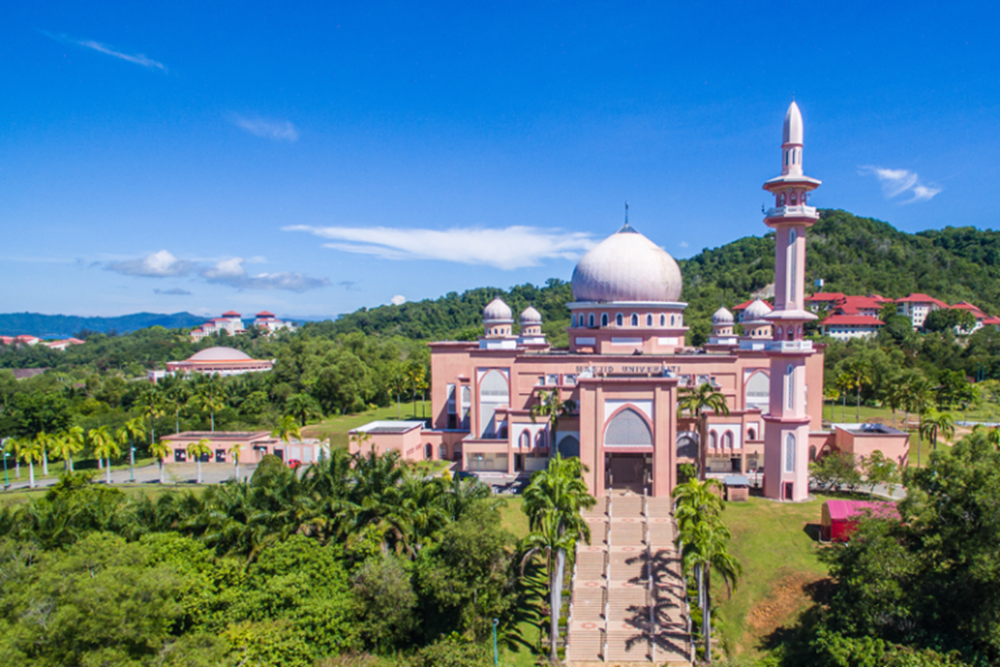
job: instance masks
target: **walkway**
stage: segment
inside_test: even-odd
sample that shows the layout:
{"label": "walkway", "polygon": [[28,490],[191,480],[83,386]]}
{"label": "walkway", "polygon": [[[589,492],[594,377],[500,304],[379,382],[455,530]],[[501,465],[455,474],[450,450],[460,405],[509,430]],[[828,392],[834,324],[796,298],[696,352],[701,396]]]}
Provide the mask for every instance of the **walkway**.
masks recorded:
{"label": "walkway", "polygon": [[678,555],[674,543],[674,524],[671,516],[672,502],[671,498],[649,498],[638,495],[613,495],[599,499],[595,507],[583,512],[592,532],[591,545],[578,544],[572,583],[572,599],[568,630],[566,662],[571,665],[653,663],[691,664],[689,619]]}

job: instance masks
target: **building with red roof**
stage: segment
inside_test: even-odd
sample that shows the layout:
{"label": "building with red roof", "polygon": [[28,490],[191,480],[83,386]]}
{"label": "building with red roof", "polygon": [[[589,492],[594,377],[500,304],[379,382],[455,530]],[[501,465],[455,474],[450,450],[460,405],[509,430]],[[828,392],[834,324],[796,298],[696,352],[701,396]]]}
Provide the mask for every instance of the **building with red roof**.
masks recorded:
{"label": "building with red roof", "polygon": [[279,319],[272,313],[268,311],[262,311],[256,314],[253,326],[261,330],[269,335],[282,330],[294,331],[295,327],[293,323]]}
{"label": "building with red roof", "polygon": [[153,370],[148,372],[148,377],[153,383],[168,375],[174,375],[178,373],[195,373],[207,375],[219,375],[226,376],[239,375],[247,373],[271,371],[276,360],[255,360],[245,353],[234,348],[217,346],[199,351],[186,360],[180,361],[167,362],[165,370]]}
{"label": "building with red roof", "polygon": [[858,521],[867,515],[899,521],[900,516],[894,502],[863,501],[845,500],[828,500],[823,504],[821,519],[821,532],[824,539],[834,541],[847,541],[852,533],[857,529]]}
{"label": "building with red roof", "polygon": [[844,300],[845,296],[843,293],[834,293],[818,292],[804,299],[804,300],[812,312],[817,312],[820,310],[827,310],[831,309],[839,303]]}
{"label": "building with red roof", "polygon": [[898,313],[907,317],[910,319],[914,329],[918,329],[922,328],[927,316],[932,311],[949,308],[947,303],[923,293],[914,293],[896,300]]}
{"label": "building with red roof", "polygon": [[884,323],[876,317],[869,315],[859,315],[831,314],[820,323],[820,329],[823,335],[839,340],[844,341],[856,338],[868,338],[876,335]]}
{"label": "building with red roof", "polygon": [[69,347],[75,345],[81,345],[86,342],[74,337],[70,338],[61,340],[49,341],[44,342],[43,345],[50,349],[62,351],[66,350]]}
{"label": "building with red roof", "polygon": [[234,311],[228,311],[220,317],[211,319],[206,323],[195,329],[191,333],[192,341],[197,342],[208,336],[217,335],[224,330],[230,335],[237,335],[246,331],[241,318],[241,314]]}

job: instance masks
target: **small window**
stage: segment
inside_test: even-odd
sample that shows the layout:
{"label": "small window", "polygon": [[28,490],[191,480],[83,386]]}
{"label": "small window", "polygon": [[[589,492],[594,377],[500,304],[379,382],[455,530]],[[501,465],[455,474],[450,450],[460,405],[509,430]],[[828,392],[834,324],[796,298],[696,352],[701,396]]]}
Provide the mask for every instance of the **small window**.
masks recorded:
{"label": "small window", "polygon": [[672,314],[670,317],[670,323],[671,327],[675,326],[675,318],[676,316]]}
{"label": "small window", "polygon": [[623,323],[623,316],[621,313],[617,313],[615,318],[616,326],[622,327]]}
{"label": "small window", "polygon": [[603,327],[607,327],[608,325],[608,317],[607,313],[603,313],[601,316],[601,326]]}
{"label": "small window", "polygon": [[632,314],[631,319],[631,326],[636,327],[639,325],[639,318],[637,314]]}
{"label": "small window", "polygon": [[648,327],[652,327],[653,325],[653,318],[652,314],[647,314],[646,319],[646,326]]}
{"label": "small window", "polygon": [[595,314],[591,313],[588,316],[588,326],[593,329],[595,321],[594,315]]}
{"label": "small window", "polygon": [[786,449],[785,453],[784,470],[787,473],[793,473],[795,470],[795,455],[796,439],[794,433],[789,433],[786,437],[786,441],[785,445]]}
{"label": "small window", "polygon": [[666,317],[663,313],[660,316],[660,326],[663,327],[666,325]]}
{"label": "small window", "polygon": [[709,432],[709,447],[713,449],[717,448],[717,435],[714,430]]}

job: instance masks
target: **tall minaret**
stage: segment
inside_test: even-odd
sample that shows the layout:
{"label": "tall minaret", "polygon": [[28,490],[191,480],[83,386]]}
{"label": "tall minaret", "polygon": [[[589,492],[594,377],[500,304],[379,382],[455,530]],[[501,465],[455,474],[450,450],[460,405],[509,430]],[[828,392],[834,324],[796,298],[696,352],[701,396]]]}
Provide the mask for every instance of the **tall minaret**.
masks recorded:
{"label": "tall minaret", "polygon": [[798,501],[808,497],[809,417],[806,410],[806,358],[813,353],[811,341],[803,340],[803,326],[817,317],[804,309],[804,278],[806,254],[805,231],[819,219],[818,210],[806,204],[808,194],[822,183],[803,174],[803,123],[799,108],[793,100],[786,114],[783,131],[781,176],[768,180],[762,188],[775,196],[775,206],[767,211],[764,222],[776,231],[775,282],[775,309],[765,318],[773,322],[773,338],[765,347],[770,360],[770,407],[765,419],[764,465],[765,469],[764,495],[769,498]]}

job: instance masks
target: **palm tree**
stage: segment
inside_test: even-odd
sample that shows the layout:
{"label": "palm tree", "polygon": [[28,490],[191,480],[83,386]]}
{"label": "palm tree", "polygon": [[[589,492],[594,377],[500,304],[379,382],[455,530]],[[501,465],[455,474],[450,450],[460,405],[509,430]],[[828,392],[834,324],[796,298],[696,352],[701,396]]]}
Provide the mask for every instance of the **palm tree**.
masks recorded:
{"label": "palm tree", "polygon": [[830,421],[833,422],[834,418],[834,405],[836,400],[841,397],[841,391],[835,386],[830,386],[824,390],[824,400],[830,402],[831,406],[831,414]]}
{"label": "palm tree", "polygon": [[920,466],[923,434],[923,415],[930,404],[933,393],[933,387],[930,381],[918,370],[907,374],[904,384],[906,389],[906,396],[904,401],[905,417],[908,422],[910,412],[914,412],[921,416],[918,428],[918,438],[917,465]]}
{"label": "palm tree", "polygon": [[[72,427],[69,431],[53,435],[50,441],[50,448],[53,454],[64,461],[64,471],[72,471],[72,455],[82,450],[83,446],[82,437],[83,430],[79,427]],[[72,432],[77,429],[80,433],[80,437],[76,437]]]}
{"label": "palm tree", "polygon": [[36,434],[35,440],[39,443],[41,455],[41,461],[43,465],[43,476],[48,477],[48,464],[47,451],[51,445],[52,437],[43,431]]}
{"label": "palm tree", "polygon": [[292,437],[301,441],[302,437],[301,430],[294,416],[290,415],[286,415],[280,419],[278,423],[269,435],[273,438],[277,438],[285,442],[289,442]]}
{"label": "palm tree", "polygon": [[842,372],[837,375],[835,382],[836,387],[841,396],[842,402],[842,421],[846,423],[846,399],[847,393],[853,386],[853,377],[848,373]]}
{"label": "palm tree", "polygon": [[74,472],[74,462],[72,456],[80,452],[84,449],[86,442],[86,437],[84,429],[78,426],[73,426],[66,431],[65,440],[71,444],[70,452],[68,457],[64,457],[64,461],[68,459],[69,472]]}
{"label": "palm tree", "polygon": [[861,389],[871,383],[872,377],[872,368],[870,363],[863,359],[857,358],[849,359],[844,370],[852,377],[852,388],[856,389],[857,402],[856,405],[856,421],[860,422],[860,395]]}
{"label": "palm tree", "polygon": [[557,430],[559,419],[572,415],[576,410],[576,402],[571,400],[561,401],[558,388],[550,391],[540,390],[538,396],[538,402],[533,404],[530,409],[530,415],[533,423],[537,422],[538,417],[544,417],[550,433],[550,456],[557,454]]}
{"label": "palm tree", "polygon": [[181,378],[175,377],[172,383],[165,387],[163,391],[163,395],[165,406],[169,408],[174,414],[175,418],[175,433],[179,433],[179,414],[181,410],[186,404],[190,396],[190,390],[188,386],[187,381]]}
{"label": "palm tree", "polygon": [[[554,575],[550,569],[551,580],[550,649],[553,662],[557,661],[558,630],[567,547],[580,539],[590,542],[590,528],[582,518],[581,509],[592,506],[597,502],[589,493],[582,475],[583,467],[578,457],[563,459],[557,452],[546,469],[534,473],[524,493],[524,511],[528,515],[530,529],[539,535],[538,542],[547,541],[556,548]],[[560,538],[566,535],[573,536],[569,542],[552,542],[552,534]],[[543,521],[555,521],[555,527],[543,527]],[[549,537],[544,536],[546,529],[551,533]]]}
{"label": "palm tree", "polygon": [[231,446],[229,450],[229,454],[235,462],[235,478],[238,482],[239,478],[239,469],[240,457],[242,449],[242,444],[236,443]]}
{"label": "palm tree", "polygon": [[173,451],[170,445],[165,441],[161,440],[149,446],[149,452],[157,460],[159,468],[159,483],[164,485],[164,459]]}
{"label": "palm tree", "polygon": [[142,438],[145,434],[145,428],[140,418],[136,418],[128,421],[116,431],[115,437],[119,445],[128,447],[130,466],[130,481],[134,481],[134,465],[135,439]]}
{"label": "palm tree", "polygon": [[154,384],[149,384],[140,394],[140,404],[143,416],[150,421],[150,443],[154,442],[155,438],[155,419],[164,415],[163,403],[163,396],[162,392],[158,386]]}
{"label": "palm tree", "polygon": [[189,456],[195,458],[197,465],[197,483],[202,485],[202,459],[211,453],[211,440],[204,438],[195,443],[189,443],[186,449]]}
{"label": "palm tree", "polygon": [[953,439],[955,434],[954,419],[950,413],[944,412],[939,412],[932,407],[922,417],[920,431],[921,429],[921,436],[926,436],[931,440],[933,448],[936,451],[938,437],[940,436],[948,440]]}
{"label": "palm tree", "polygon": [[407,365],[404,373],[406,386],[411,390],[411,404],[413,407],[413,414],[415,417],[415,397],[417,392],[420,388],[424,381],[426,371],[423,364],[415,360],[410,360]]}
{"label": "palm tree", "polygon": [[674,496],[678,504],[675,515],[678,525],[677,542],[681,552],[684,573],[693,573],[696,579],[699,602],[703,617],[702,635],[705,642],[705,660],[711,663],[711,572],[714,567],[732,591],[742,567],[728,551],[727,545],[731,535],[718,516],[724,508],[720,495],[713,493],[713,488],[720,490],[717,480],[701,481],[692,479],[674,489]]}
{"label": "palm tree", "polygon": [[289,414],[298,419],[300,426],[305,426],[309,419],[321,414],[320,410],[315,398],[305,393],[296,393],[289,396],[286,400],[286,408]]}
{"label": "palm tree", "polygon": [[729,414],[728,406],[725,395],[717,391],[711,383],[706,382],[693,389],[688,388],[682,389],[678,403],[680,410],[687,410],[691,416],[698,418],[698,428],[700,448],[700,457],[701,479],[705,478],[707,470],[707,455],[708,457],[706,430],[707,424],[707,410],[711,410],[715,414],[725,416]]}
{"label": "palm tree", "polygon": [[16,454],[19,459],[25,461],[29,466],[29,487],[35,489],[34,463],[41,460],[44,446],[42,441],[38,438],[30,439],[20,439],[15,442]]}
{"label": "palm tree", "polygon": [[561,593],[565,554],[574,548],[579,535],[568,532],[561,532],[561,514],[554,510],[543,510],[538,520],[536,528],[523,540],[522,547],[525,551],[521,563],[521,574],[523,578],[526,564],[538,555],[543,555],[546,571],[548,573],[550,598],[549,602],[550,612],[550,660],[557,665],[558,657],[557,653],[558,627],[561,610]]}
{"label": "palm tree", "polygon": [[95,454],[99,460],[103,458],[107,459],[105,468],[106,476],[106,483],[110,485],[111,481],[110,469],[112,457],[118,458],[121,454],[121,450],[109,427],[104,425],[90,431],[91,446]]}
{"label": "palm tree", "polygon": [[226,406],[224,401],[223,392],[217,376],[211,376],[201,383],[198,388],[195,400],[197,404],[203,412],[209,412],[211,421],[211,431],[215,432],[215,414]]}

